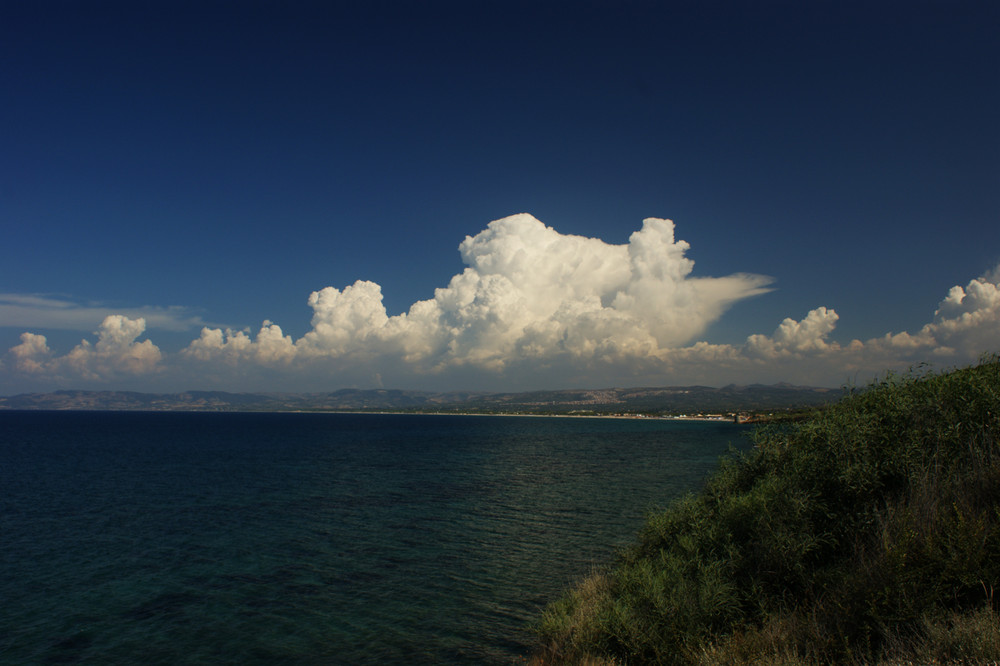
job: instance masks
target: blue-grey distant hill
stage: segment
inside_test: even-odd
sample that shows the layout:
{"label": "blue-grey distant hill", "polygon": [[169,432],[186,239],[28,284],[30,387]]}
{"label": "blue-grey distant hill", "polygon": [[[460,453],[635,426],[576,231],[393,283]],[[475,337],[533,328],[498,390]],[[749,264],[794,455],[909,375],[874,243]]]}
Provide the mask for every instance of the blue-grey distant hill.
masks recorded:
{"label": "blue-grey distant hill", "polygon": [[834,401],[842,394],[842,390],[777,384],[769,385],[728,386],[720,388],[699,386],[646,388],[621,388],[539,391],[514,393],[450,392],[443,393],[380,389],[366,390],[346,389],[325,393],[234,393],[218,391],[193,391],[165,394],[118,391],[84,391],[68,390],[0,397],[0,410],[136,410],[159,411],[373,411],[459,413],[598,414],[726,414],[744,411],[782,410],[819,405]]}

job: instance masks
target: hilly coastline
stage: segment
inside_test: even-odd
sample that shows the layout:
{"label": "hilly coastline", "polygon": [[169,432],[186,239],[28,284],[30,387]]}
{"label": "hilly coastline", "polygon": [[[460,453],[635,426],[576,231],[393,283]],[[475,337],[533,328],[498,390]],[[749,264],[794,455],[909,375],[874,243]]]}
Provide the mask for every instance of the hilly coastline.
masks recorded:
{"label": "hilly coastline", "polygon": [[698,386],[556,390],[512,393],[464,392],[429,392],[383,389],[346,389],[323,393],[237,393],[217,391],[189,391],[177,393],[158,393],[68,390],[0,397],[0,409],[19,410],[258,411],[381,411],[427,413],[536,414],[581,415],[639,414],[653,416],[672,416],[706,414],[724,415],[788,410],[831,403],[842,395],[842,390],[779,384],[715,387]]}

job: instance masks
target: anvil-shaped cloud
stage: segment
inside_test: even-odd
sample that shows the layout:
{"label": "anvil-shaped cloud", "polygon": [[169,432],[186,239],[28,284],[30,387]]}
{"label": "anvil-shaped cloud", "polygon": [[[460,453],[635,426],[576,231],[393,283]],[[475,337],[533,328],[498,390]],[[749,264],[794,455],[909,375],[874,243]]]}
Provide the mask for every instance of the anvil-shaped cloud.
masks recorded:
{"label": "anvil-shaped cloud", "polygon": [[295,343],[268,322],[252,342],[245,333],[206,328],[184,353],[200,360],[251,358],[263,362],[290,362],[296,358],[392,356],[423,371],[440,371],[452,366],[467,365],[498,371],[527,360],[566,357],[574,359],[641,357],[693,340],[735,301],[766,292],[769,277],[742,274],[721,278],[690,278],[693,262],[684,256],[689,244],[675,239],[673,222],[649,217],[626,245],[610,245],[601,240],[561,234],[526,213],[495,221],[475,237],[466,237],[459,247],[466,269],[428,299],[414,303],[405,314],[387,317],[378,283],[359,281],[341,291],[330,286],[311,295],[308,302],[313,309],[312,329]]}

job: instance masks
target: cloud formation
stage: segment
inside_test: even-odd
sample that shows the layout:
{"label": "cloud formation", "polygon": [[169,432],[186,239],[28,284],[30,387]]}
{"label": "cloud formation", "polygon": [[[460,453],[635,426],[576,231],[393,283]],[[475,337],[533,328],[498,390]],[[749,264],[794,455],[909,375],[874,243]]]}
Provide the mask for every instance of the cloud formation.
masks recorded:
{"label": "cloud formation", "polygon": [[939,304],[931,321],[915,333],[898,332],[863,341],[856,339],[843,345],[829,339],[839,317],[834,310],[823,307],[812,310],[801,320],[785,319],[771,335],[751,335],[743,345],[712,345],[701,343],[667,352],[662,358],[668,359],[671,372],[678,376],[689,376],[699,368],[709,377],[753,376],[758,381],[784,381],[835,384],[859,375],[872,376],[887,370],[900,370],[921,362],[936,362],[955,365],[974,362],[984,353],[1000,350],[1000,271],[996,270],[990,274],[970,281],[966,287],[954,286]]}
{"label": "cloud formation", "polygon": [[149,339],[138,343],[137,339],[145,330],[145,320],[141,318],[133,320],[121,315],[110,315],[104,319],[96,333],[99,337],[95,345],[84,339],[66,355],[59,357],[54,356],[44,336],[26,332],[21,335],[21,343],[8,350],[14,369],[22,374],[51,376],[55,378],[68,377],[77,377],[84,380],[106,380],[131,375],[144,375],[156,371],[162,358],[160,350]]}
{"label": "cloud formation", "polygon": [[438,372],[454,366],[472,366],[496,372],[528,360],[565,356],[577,360],[646,356],[693,339],[720,316],[733,302],[766,292],[769,277],[742,274],[721,278],[691,278],[693,262],[684,256],[689,244],[674,239],[674,224],[668,220],[648,218],[626,245],[611,245],[597,239],[561,234],[525,213],[494,221],[482,232],[461,242],[459,249],[466,268],[430,299],[414,303],[406,314],[387,316],[379,284],[362,280],[340,290],[330,286],[311,294],[308,303],[313,310],[312,329],[295,343],[268,321],[252,341],[246,333],[206,328],[183,354],[201,360],[251,359],[266,363],[289,363],[297,359],[336,358],[359,360],[390,356],[423,372]]}
{"label": "cloud formation", "polygon": [[6,327],[56,329],[63,330],[93,330],[110,315],[122,315],[132,319],[143,318],[149,328],[173,331],[183,331],[205,325],[202,319],[185,308],[174,306],[169,307],[111,308],[105,305],[92,303],[84,304],[63,298],[34,294],[19,294],[5,293],[0,295],[0,323]]}
{"label": "cloud formation", "polygon": [[750,335],[742,345],[717,345],[695,340],[735,302],[767,292],[770,278],[743,273],[719,278],[693,277],[687,242],[675,240],[673,222],[649,217],[625,245],[611,245],[597,239],[562,234],[523,213],[496,221],[458,246],[465,268],[429,299],[416,302],[403,315],[387,316],[379,284],[360,280],[341,289],[327,287],[312,293],[307,301],[313,312],[310,330],[296,341],[269,320],[256,332],[206,327],[179,353],[165,357],[150,340],[139,342],[146,320],[119,315],[105,317],[94,345],[84,340],[64,356],[54,356],[43,336],[25,332],[6,357],[7,370],[24,375],[103,380],[165,371],[188,381],[231,382],[228,388],[248,388],[239,381],[267,377],[294,391],[296,380],[323,378],[326,386],[369,384],[382,376],[390,383],[420,386],[434,378],[439,388],[453,381],[477,382],[480,388],[516,385],[527,387],[636,383],[672,384],[787,381],[816,384],[838,384],[857,372],[869,375],[929,359],[955,364],[973,361],[982,353],[1000,348],[1000,270],[949,290],[930,322],[914,333],[902,332],[841,344],[831,339],[839,317],[831,307],[817,307],[799,319],[785,318],[772,333]]}

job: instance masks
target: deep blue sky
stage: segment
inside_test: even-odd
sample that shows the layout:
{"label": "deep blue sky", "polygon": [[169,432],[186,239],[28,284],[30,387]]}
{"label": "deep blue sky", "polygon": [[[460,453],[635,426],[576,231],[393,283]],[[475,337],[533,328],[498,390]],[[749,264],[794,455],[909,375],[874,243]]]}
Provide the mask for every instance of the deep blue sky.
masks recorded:
{"label": "deep blue sky", "polygon": [[[998,265],[1000,251],[1000,3],[992,2],[243,2],[42,2],[0,5],[0,222],[4,231],[0,293],[42,296],[110,310],[176,306],[214,326],[256,329],[267,318],[297,339],[310,329],[309,292],[362,279],[380,283],[389,316],[403,312],[464,269],[457,245],[495,219],[526,211],[557,231],[624,244],[647,216],[671,218],[699,277],[748,272],[774,277],[773,292],[738,302],[697,339],[736,344],[823,305],[841,316],[831,339],[843,342],[920,329],[953,285],[964,285]],[[55,352],[63,353],[96,329],[32,325],[0,320],[0,352],[16,344],[24,331],[46,334]],[[166,352],[179,350],[199,331],[158,331],[150,325],[145,333]]]}

